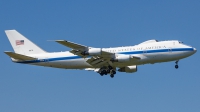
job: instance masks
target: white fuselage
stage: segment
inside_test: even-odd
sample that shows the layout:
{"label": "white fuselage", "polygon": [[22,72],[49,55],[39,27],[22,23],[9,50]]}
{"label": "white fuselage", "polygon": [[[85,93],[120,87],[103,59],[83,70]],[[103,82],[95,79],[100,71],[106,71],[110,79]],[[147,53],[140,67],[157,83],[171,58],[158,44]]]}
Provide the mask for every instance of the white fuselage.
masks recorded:
{"label": "white fuselage", "polygon": [[[190,56],[196,52],[196,49],[190,46],[186,45],[181,42],[174,40],[176,41],[167,41],[153,42],[149,41],[139,44],[140,45],[122,47],[108,48],[103,48],[102,51],[106,51],[109,52],[114,53],[117,55],[127,55],[140,57],[142,59],[137,60],[133,60],[126,62],[113,62],[113,66],[118,67],[122,67],[134,65],[138,65],[152,63],[156,63],[172,61],[176,61],[186,57]],[[29,56],[37,58],[39,60],[25,61],[17,61],[17,63],[33,64],[34,65],[45,66],[58,68],[73,69],[74,69],[95,68],[86,62],[89,58],[84,58],[73,54],[68,51],[64,52],[47,53],[30,55]]]}

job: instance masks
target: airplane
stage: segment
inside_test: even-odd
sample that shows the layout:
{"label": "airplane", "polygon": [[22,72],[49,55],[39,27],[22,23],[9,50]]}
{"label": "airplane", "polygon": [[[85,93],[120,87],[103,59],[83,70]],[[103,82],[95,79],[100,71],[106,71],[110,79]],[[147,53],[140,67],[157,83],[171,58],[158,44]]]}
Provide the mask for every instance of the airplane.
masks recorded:
{"label": "airplane", "polygon": [[112,79],[118,70],[120,72],[132,73],[137,72],[137,66],[139,65],[159,63],[164,62],[175,61],[175,68],[177,69],[179,68],[178,64],[179,60],[191,56],[197,52],[196,48],[187,45],[180,41],[176,40],[161,41],[155,40],[148,40],[137,45],[131,46],[118,47],[108,48],[99,48],[91,47],[64,40],[56,40],[54,41],[72,49],[70,51],[60,52],[47,52],[42,49],[24,36],[15,30],[4,30],[15,52],[7,51],[3,52],[8,55],[14,63],[28,64],[42,66],[58,68],[69,69],[78,69],[92,71],[99,73],[102,76],[109,74]]}

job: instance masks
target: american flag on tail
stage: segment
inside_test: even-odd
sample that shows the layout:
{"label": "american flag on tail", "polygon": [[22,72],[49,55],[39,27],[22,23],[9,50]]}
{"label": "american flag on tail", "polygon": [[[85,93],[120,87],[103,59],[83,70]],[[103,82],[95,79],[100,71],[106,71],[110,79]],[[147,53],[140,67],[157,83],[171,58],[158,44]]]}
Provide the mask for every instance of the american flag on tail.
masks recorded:
{"label": "american flag on tail", "polygon": [[24,40],[16,40],[16,45],[24,45]]}

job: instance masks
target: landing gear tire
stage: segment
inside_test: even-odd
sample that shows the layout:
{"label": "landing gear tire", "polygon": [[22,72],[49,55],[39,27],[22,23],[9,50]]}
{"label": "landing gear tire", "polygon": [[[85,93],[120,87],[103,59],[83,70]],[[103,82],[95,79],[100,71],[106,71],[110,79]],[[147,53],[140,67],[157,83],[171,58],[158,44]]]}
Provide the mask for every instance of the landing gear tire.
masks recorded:
{"label": "landing gear tire", "polygon": [[108,75],[107,74],[106,70],[102,70],[99,74],[102,76],[104,75]]}
{"label": "landing gear tire", "polygon": [[107,74],[106,70],[102,70],[102,74],[107,75]]}
{"label": "landing gear tire", "polygon": [[102,76],[105,74],[101,73],[99,74]]}
{"label": "landing gear tire", "polygon": [[174,63],[176,63],[175,68],[178,69],[179,68],[178,64],[179,60]]}
{"label": "landing gear tire", "polygon": [[177,65],[175,65],[175,68],[178,69],[180,67]]}
{"label": "landing gear tire", "polygon": [[105,71],[108,73],[110,73],[110,69],[109,69]]}
{"label": "landing gear tire", "polygon": [[111,74],[110,77],[113,78],[114,78],[114,74]]}

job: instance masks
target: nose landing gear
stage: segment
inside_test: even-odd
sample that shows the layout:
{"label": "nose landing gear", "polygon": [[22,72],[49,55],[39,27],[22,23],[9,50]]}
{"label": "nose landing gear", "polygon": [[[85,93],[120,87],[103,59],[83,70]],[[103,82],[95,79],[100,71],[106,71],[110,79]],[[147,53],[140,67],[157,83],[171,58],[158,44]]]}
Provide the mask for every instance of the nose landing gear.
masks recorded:
{"label": "nose landing gear", "polygon": [[176,63],[175,68],[178,69],[179,68],[178,63],[179,61],[174,62]]}

